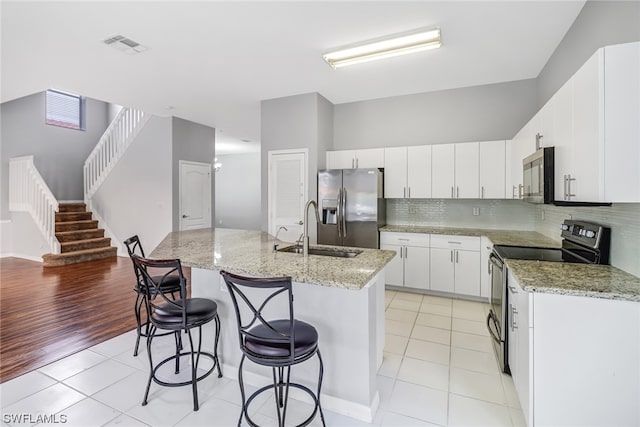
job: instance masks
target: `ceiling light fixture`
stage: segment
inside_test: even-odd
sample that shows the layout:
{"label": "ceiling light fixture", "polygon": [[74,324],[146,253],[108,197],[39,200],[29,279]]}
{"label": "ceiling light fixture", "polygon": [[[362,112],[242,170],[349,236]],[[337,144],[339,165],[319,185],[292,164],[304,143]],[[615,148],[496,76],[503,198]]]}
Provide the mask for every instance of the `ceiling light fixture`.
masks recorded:
{"label": "ceiling light fixture", "polygon": [[408,33],[390,38],[380,39],[327,53],[323,55],[324,60],[335,69],[336,68],[357,64],[374,60],[386,58],[438,48],[442,45],[440,28],[424,31]]}
{"label": "ceiling light fixture", "polygon": [[122,35],[116,35],[103,40],[103,43],[116,49],[127,54],[137,54],[145,51],[149,49],[148,47],[140,44]]}

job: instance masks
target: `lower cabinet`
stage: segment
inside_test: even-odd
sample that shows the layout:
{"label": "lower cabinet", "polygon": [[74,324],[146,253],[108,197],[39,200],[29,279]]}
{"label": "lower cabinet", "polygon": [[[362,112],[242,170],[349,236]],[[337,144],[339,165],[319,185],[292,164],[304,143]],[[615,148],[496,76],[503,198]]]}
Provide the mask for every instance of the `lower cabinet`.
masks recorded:
{"label": "lower cabinet", "polygon": [[493,248],[493,244],[488,237],[481,237],[480,250],[480,296],[484,298],[490,298],[491,288],[491,276],[492,272],[491,270],[490,255]]}
{"label": "lower cabinet", "polygon": [[420,289],[429,289],[429,242],[430,238],[429,234],[407,233],[382,232],[380,239],[380,249],[396,251],[396,255],[387,267],[385,276],[387,284],[395,286],[403,286]]}
{"label": "lower cabinet", "polygon": [[640,397],[640,302],[524,291],[511,273],[508,277],[509,293],[508,342],[509,362],[517,394],[528,426],[567,425],[614,426],[640,425],[640,412],[638,408]]}
{"label": "lower cabinet", "polygon": [[431,251],[430,260],[431,264],[430,277],[431,285],[430,289],[433,290],[463,295],[476,296],[481,296],[479,268],[480,264],[480,237],[441,235],[431,235]]}

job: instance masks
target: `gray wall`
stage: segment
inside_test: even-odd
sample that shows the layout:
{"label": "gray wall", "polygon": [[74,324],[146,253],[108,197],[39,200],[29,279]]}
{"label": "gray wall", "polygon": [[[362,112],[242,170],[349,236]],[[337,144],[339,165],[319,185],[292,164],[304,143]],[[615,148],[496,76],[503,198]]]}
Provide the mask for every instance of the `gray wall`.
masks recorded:
{"label": "gray wall", "polygon": [[1,202],[0,219],[8,219],[9,159],[13,157],[34,155],[35,165],[57,200],[82,200],[84,196],[83,191],[83,166],[86,159],[97,143],[109,124],[107,103],[87,98],[86,103],[86,131],[63,128],[45,124],[45,91],[4,103],[0,105],[1,129]]}
{"label": "gray wall", "polygon": [[[213,165],[215,154],[215,129],[210,127],[175,117],[172,120],[172,187],[173,201],[172,205],[173,213],[173,231],[179,230],[179,160],[209,163]],[[212,174],[211,201],[211,225],[215,224],[215,174]]]}
{"label": "gray wall", "polygon": [[538,90],[537,101],[538,109],[542,107],[560,87],[564,84],[597,49],[604,46],[640,40],[640,1],[587,1],[574,23],[544,67],[538,77]]}
{"label": "gray wall", "polygon": [[217,156],[222,166],[219,171],[215,173],[215,195],[216,199],[215,212],[215,227],[257,230],[261,229],[261,167],[260,163],[261,159],[260,152],[252,153],[221,155]]}
{"label": "gray wall", "polygon": [[[274,150],[308,148],[308,194],[310,198],[316,198],[317,192],[317,175],[318,165],[324,165],[327,148],[332,145],[333,123],[333,105],[318,93],[307,94],[261,101],[261,203],[264,208],[262,214],[262,230],[268,231],[268,152]],[[310,237],[315,240],[315,227],[310,227]]]}
{"label": "gray wall", "polygon": [[512,138],[517,132],[536,112],[536,81],[532,79],[519,81],[417,94],[335,105],[334,148],[339,149],[371,148],[380,147],[508,139]]}

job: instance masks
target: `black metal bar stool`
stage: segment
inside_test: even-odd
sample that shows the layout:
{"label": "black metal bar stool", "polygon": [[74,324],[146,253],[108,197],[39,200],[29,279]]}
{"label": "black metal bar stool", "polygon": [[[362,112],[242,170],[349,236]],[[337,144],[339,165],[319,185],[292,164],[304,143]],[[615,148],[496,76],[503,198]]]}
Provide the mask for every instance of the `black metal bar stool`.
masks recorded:
{"label": "black metal bar stool", "polygon": [[[279,426],[285,425],[289,387],[297,388],[307,393],[312,399],[315,405],[312,413],[298,426],[306,426],[311,422],[319,411],[323,426],[325,422],[320,402],[320,397],[323,374],[323,364],[318,345],[318,333],[312,325],[294,318],[292,283],[290,277],[270,278],[253,278],[240,276],[223,271],[221,273],[229,290],[235,308],[238,327],[240,348],[243,354],[239,366],[238,378],[242,397],[242,408],[238,424],[242,422],[243,415],[250,426],[258,426],[248,415],[248,407],[256,397],[267,390],[274,390],[277,409]],[[242,372],[245,357],[257,364],[272,367],[273,383],[259,389],[247,398],[245,394]],[[319,374],[316,394],[306,386],[290,381],[291,367],[312,358],[315,354],[319,358]],[[288,318],[266,319],[267,308],[277,304],[278,298],[288,298]]]}
{"label": "black metal bar stool", "polygon": [[[133,255],[134,265],[144,284],[145,301],[150,323],[149,333],[147,339],[147,350],[150,367],[150,374],[142,405],[146,405],[152,380],[162,386],[173,387],[191,385],[193,394],[194,411],[199,410],[197,382],[207,377],[217,368],[219,377],[223,377],[217,351],[220,332],[220,323],[216,302],[206,298],[186,298],[186,282],[179,259],[153,260]],[[158,330],[173,332],[178,336],[183,330],[188,336],[190,346],[189,351],[181,351],[181,347],[176,338],[176,349],[175,354],[166,358],[154,365],[152,353],[152,343],[155,337],[159,336]],[[190,380],[172,382],[161,380],[158,376],[158,370],[168,363],[175,361],[175,375],[180,373],[181,357],[190,357]],[[215,321],[215,337],[213,354],[202,351],[202,326],[213,320]],[[161,290],[165,280],[171,280],[174,275],[178,277],[181,288],[179,300],[171,300]],[[198,367],[201,355],[208,358],[212,361],[212,366],[199,374]],[[194,328],[198,328],[198,339],[197,348],[194,347],[192,332]],[[153,269],[155,273],[160,272],[163,274],[151,276],[148,269]]]}
{"label": "black metal bar stool", "polygon": [[[137,324],[137,336],[134,351],[134,356],[138,355],[139,342],[141,337],[148,337],[150,326],[148,312],[146,314],[146,319],[142,323],[142,306],[146,309],[145,300],[146,291],[143,288],[145,285],[136,269],[134,263],[134,272],[136,275],[136,283],[133,290],[137,293],[134,308],[134,312]],[[164,280],[160,290],[164,294],[171,295],[172,299],[176,300],[176,293],[180,295],[181,287],[178,275],[171,275]],[[145,254],[141,243],[138,236],[134,235],[123,242],[133,263],[133,256],[137,255],[145,259]],[[176,334],[176,338],[181,349],[180,334]],[[160,277],[155,277],[157,282]]]}

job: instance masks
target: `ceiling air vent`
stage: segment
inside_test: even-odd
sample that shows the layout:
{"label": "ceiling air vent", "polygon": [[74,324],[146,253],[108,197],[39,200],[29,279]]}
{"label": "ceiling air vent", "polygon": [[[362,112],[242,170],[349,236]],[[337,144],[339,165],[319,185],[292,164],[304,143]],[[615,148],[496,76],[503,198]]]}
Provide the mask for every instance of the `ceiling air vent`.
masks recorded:
{"label": "ceiling air vent", "polygon": [[103,40],[103,43],[112,47],[118,50],[128,54],[135,54],[143,52],[149,49],[149,48],[138,43],[122,35],[116,35]]}

